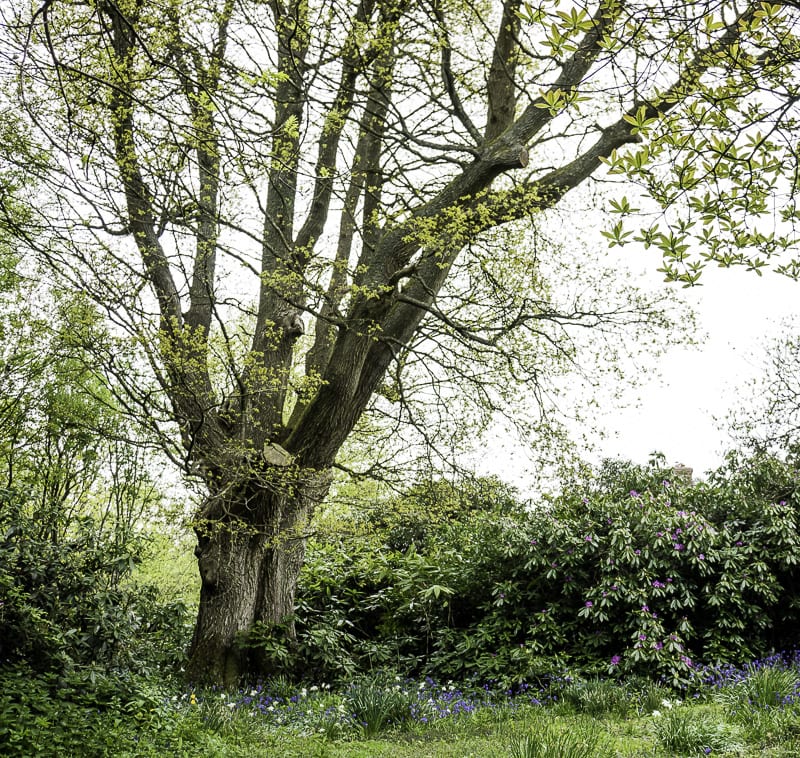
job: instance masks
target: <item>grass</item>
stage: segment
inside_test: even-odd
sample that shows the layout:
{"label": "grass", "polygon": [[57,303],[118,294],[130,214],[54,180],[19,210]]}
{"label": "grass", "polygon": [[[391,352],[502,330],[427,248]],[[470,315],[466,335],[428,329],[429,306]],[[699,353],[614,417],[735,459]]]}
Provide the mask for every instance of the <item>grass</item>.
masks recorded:
{"label": "grass", "polygon": [[130,679],[105,680],[101,691],[76,674],[70,682],[51,680],[20,669],[0,668],[0,755],[32,757],[59,754],[91,758],[134,758],[163,755],[232,758],[251,756],[342,758],[494,758],[610,758],[712,755],[786,757],[800,755],[800,703],[797,696],[800,679],[797,661],[780,658],[743,667],[722,667],[701,671],[696,689],[680,694],[650,682],[598,680],[564,682],[559,690],[538,691],[526,685],[510,690],[403,680],[392,676],[365,677],[336,692],[324,685],[299,687],[277,680],[233,692],[180,690],[177,684]]}

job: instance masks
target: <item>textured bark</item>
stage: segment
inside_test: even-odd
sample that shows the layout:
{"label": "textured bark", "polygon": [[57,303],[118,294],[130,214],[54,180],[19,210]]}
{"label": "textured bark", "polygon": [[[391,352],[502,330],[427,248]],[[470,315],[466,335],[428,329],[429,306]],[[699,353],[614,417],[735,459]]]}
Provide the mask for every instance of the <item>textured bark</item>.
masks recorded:
{"label": "textured bark", "polygon": [[305,546],[304,528],[315,506],[325,497],[329,484],[328,476],[311,476],[301,479],[296,485],[262,490],[248,496],[240,495],[227,502],[218,498],[210,499],[203,510],[228,512],[231,516],[197,523],[198,545],[196,551],[201,579],[200,607],[190,650],[187,672],[190,680],[221,683],[230,686],[237,684],[244,675],[269,674],[268,663],[257,651],[245,645],[247,634],[256,622],[268,625],[285,625],[290,638],[294,636],[293,614],[297,581],[303,562]]}
{"label": "textured bark", "polygon": [[219,524],[212,534],[201,536],[196,550],[201,578],[200,605],[191,647],[187,673],[191,681],[210,681],[231,685],[236,683],[247,666],[244,649],[240,644],[240,635],[251,627],[254,621],[264,549],[264,535],[252,535],[246,524]]}

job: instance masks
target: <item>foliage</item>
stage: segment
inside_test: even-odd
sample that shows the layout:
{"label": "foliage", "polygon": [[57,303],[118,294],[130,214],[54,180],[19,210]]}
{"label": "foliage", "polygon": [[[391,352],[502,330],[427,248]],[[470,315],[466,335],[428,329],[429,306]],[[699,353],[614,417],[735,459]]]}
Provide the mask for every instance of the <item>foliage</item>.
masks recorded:
{"label": "foliage", "polygon": [[[147,454],[135,443],[136,433],[115,401],[99,366],[91,362],[84,345],[87,340],[102,339],[105,332],[96,313],[81,296],[53,292],[20,279],[9,296],[20,300],[22,312],[0,308],[0,323],[10,326],[0,352],[0,625],[0,660],[27,661],[41,670],[68,671],[74,667],[99,666],[101,670],[128,668],[140,671],[179,660],[185,633],[185,607],[180,603],[165,603],[152,586],[131,580],[144,548],[143,522],[162,502]],[[54,309],[47,319],[38,305],[39,298]]]}
{"label": "foliage", "polygon": [[197,572],[196,562],[192,553],[192,539],[185,526],[170,521],[162,522],[152,521],[143,530],[146,536],[142,543],[141,561],[137,563],[131,577],[134,582],[156,588],[160,597],[168,601],[180,601],[188,608],[193,608],[197,604],[199,578]]}
{"label": "foliage", "polygon": [[650,679],[643,679],[637,693],[637,711],[640,715],[647,714],[664,707],[667,702],[670,702],[674,694],[674,690]]}
{"label": "foliage", "polygon": [[[15,238],[68,285],[85,293],[138,347],[142,360],[132,365],[101,342],[95,349],[116,377],[118,394],[189,477],[201,480],[205,496],[196,520],[202,596],[189,664],[196,675],[224,682],[266,665],[278,652],[239,644],[255,628],[281,628],[292,646],[294,594],[307,518],[324,498],[344,444],[355,432],[382,430],[369,449],[377,469],[404,462],[411,439],[439,462],[504,409],[525,431],[546,429],[558,403],[551,378],[582,363],[580,331],[591,332],[602,367],[620,330],[661,335],[669,323],[646,298],[605,298],[608,288],[587,283],[584,254],[567,249],[576,288],[563,301],[554,291],[542,261],[552,255],[546,239],[531,232],[571,192],[603,174],[640,183],[650,196],[657,220],[630,231],[638,200],[616,197],[609,209],[620,218],[604,231],[612,245],[635,240],[662,252],[665,277],[694,284],[707,262],[799,274],[793,254],[796,207],[797,3],[576,2],[567,11],[558,4],[319,0],[194,0],[77,3],[52,0],[1,10],[0,97],[47,150],[36,166],[37,198],[28,208],[36,235],[13,228]],[[599,622],[599,608],[575,619],[573,584],[530,633],[520,612],[506,623],[504,585],[515,586],[543,554],[566,545],[563,533],[529,556],[511,534],[512,517],[476,516],[424,555],[419,548],[387,597],[376,601],[384,625],[399,656],[430,657],[440,669],[498,671],[563,642],[559,634]],[[463,540],[488,550],[500,570],[491,601],[477,575],[457,564]],[[650,619],[644,633],[629,617],[636,589],[610,610],[616,633],[668,634]],[[564,582],[559,570],[577,571],[604,542],[559,563],[549,581]],[[544,600],[546,588],[535,579],[515,602]],[[659,670],[681,679],[681,663],[661,653]],[[763,231],[757,221],[781,207],[777,230]],[[425,631],[425,649],[404,636],[416,624]],[[599,659],[610,639],[597,639],[587,652]],[[411,532],[397,535],[397,547],[420,540]],[[508,404],[530,397],[519,415]],[[686,584],[689,599],[703,567]],[[645,645],[632,663],[645,667]],[[495,533],[494,548],[479,532]]]}
{"label": "foliage", "polygon": [[624,718],[630,714],[634,704],[634,698],[628,688],[613,679],[602,679],[594,678],[587,681],[575,681],[564,687],[561,693],[561,702],[568,704],[577,711],[591,716],[600,717],[610,715]]}
{"label": "foliage", "polygon": [[356,506],[357,529],[362,525],[366,536],[377,531],[381,536],[381,542],[393,550],[405,553],[412,545],[417,551],[424,552],[436,542],[437,534],[449,524],[467,519],[472,515],[481,513],[504,517],[520,516],[525,509],[515,489],[496,477],[463,477],[457,480],[438,478],[431,473],[428,478],[419,478],[416,483],[387,503],[379,500],[371,507],[360,504]]}
{"label": "foliage", "polygon": [[364,736],[371,737],[385,730],[388,726],[399,724],[411,718],[413,704],[418,698],[410,698],[407,692],[396,682],[388,682],[386,677],[372,676],[357,680],[351,685],[346,694],[346,701],[350,711],[363,730]]}
{"label": "foliage", "polygon": [[[157,755],[176,742],[176,730],[166,705],[169,701],[166,680],[147,679],[135,674],[117,675],[106,673],[99,667],[72,670],[57,674],[36,672],[25,664],[11,665],[6,663],[0,669],[0,749],[4,755],[24,758],[47,757],[55,754],[106,757],[145,755]],[[151,753],[147,745],[157,748]]]}
{"label": "foliage", "polygon": [[768,658],[755,661],[741,668],[731,667],[727,670],[707,679],[716,688],[715,699],[723,705],[728,718],[746,732],[750,739],[765,744],[773,744],[782,739],[800,735],[800,681],[797,655],[773,655]]}
{"label": "foliage", "polygon": [[151,587],[130,584],[129,576],[138,558],[138,544],[132,540],[121,543],[90,518],[76,519],[62,539],[56,540],[42,530],[42,520],[29,514],[20,496],[5,491],[0,505],[0,660],[27,661],[40,670],[70,670],[74,667],[98,666],[101,671],[112,669],[146,670],[158,665],[168,665],[178,660],[186,631],[186,607],[179,603],[165,604]]}
{"label": "foliage", "polygon": [[[534,508],[440,510],[435,497],[451,490],[438,484],[413,515],[404,497],[381,508],[381,531],[369,512],[366,534],[354,519],[351,532],[311,545],[298,594],[296,648],[281,647],[282,659],[272,661],[297,677],[317,672],[330,679],[385,666],[451,679],[546,679],[573,666],[611,675],[642,673],[672,686],[685,686],[694,678],[695,660],[735,660],[792,645],[798,621],[798,517],[793,490],[784,486],[794,475],[777,460],[758,458],[743,463],[732,456],[728,468],[718,471],[707,484],[687,484],[657,461],[644,467],[613,465],[613,477],[607,466],[591,479],[573,483],[563,495]],[[776,493],[789,499],[775,502]]]}
{"label": "foliage", "polygon": [[663,713],[653,712],[653,726],[656,738],[660,746],[670,753],[685,755],[700,755],[740,749],[735,737],[736,731],[712,715],[683,707],[668,709]]}
{"label": "foliage", "polygon": [[748,676],[739,685],[734,688],[732,693],[735,703],[737,700],[739,705],[747,705],[754,709],[770,709],[793,704],[798,698],[797,683],[798,673],[795,668],[786,668],[775,666],[752,668]]}
{"label": "foliage", "polygon": [[606,744],[592,723],[581,721],[573,723],[569,729],[564,729],[543,718],[542,723],[528,735],[515,742],[511,747],[509,754],[510,758],[595,758],[610,758],[614,753]]}
{"label": "foliage", "polygon": [[[800,460],[800,344],[797,320],[787,318],[782,325],[781,335],[764,346],[759,374],[748,386],[742,389],[752,400],[746,407],[733,409],[728,420],[731,431],[742,447],[763,460],[782,459],[793,466],[774,466],[770,474],[777,478],[776,485],[786,487],[790,492],[796,488],[796,477],[797,465]],[[787,479],[787,474],[790,470],[795,476]]]}
{"label": "foliage", "polygon": [[[146,679],[133,674],[109,675],[97,670],[75,670],[66,674],[38,674],[25,665],[0,667],[0,751],[9,756],[81,755],[120,758],[204,755],[237,758],[266,752],[275,758],[300,755],[350,758],[375,756],[457,758],[470,755],[504,758],[510,756],[651,755],[655,757],[728,753],[789,758],[796,746],[800,723],[794,705],[774,709],[781,717],[764,719],[765,709],[742,702],[741,717],[714,703],[714,694],[736,687],[762,670],[792,671],[798,656],[756,662],[747,665],[708,668],[705,681],[697,683],[696,697],[683,702],[665,699],[653,713],[588,717],[578,706],[548,700],[549,689],[527,684],[512,692],[487,685],[462,686],[379,675],[335,689],[328,684],[291,685],[286,681],[256,683],[227,692],[216,688],[185,688],[168,678]],[[358,700],[378,716],[394,709],[395,718],[369,737],[351,709]],[[588,684],[598,690],[611,685],[635,694],[643,683],[632,680],[598,680]]]}

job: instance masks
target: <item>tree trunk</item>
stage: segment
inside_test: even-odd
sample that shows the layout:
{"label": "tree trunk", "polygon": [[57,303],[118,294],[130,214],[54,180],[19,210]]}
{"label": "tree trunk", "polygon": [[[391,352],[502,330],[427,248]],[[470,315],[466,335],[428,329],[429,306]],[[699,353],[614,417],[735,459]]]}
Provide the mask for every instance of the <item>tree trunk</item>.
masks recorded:
{"label": "tree trunk", "polygon": [[246,666],[244,651],[238,644],[239,636],[252,626],[263,558],[265,540],[262,534],[252,534],[252,528],[244,523],[218,523],[212,531],[198,536],[198,545],[196,551],[201,579],[200,605],[191,646],[187,671],[190,680],[197,682],[215,682],[229,685],[237,683]]}
{"label": "tree trunk", "polygon": [[[324,498],[330,485],[329,476],[316,474],[305,479],[268,490],[259,487],[257,495],[240,496],[223,504],[220,519],[197,526],[198,540],[196,551],[201,579],[200,605],[187,666],[187,675],[191,681],[220,683],[229,686],[237,685],[244,676],[269,675],[268,663],[258,651],[242,644],[256,621],[267,625],[286,624],[286,635],[294,637],[293,615],[296,587],[305,552],[305,527],[314,509]],[[245,487],[238,491],[253,491],[256,487]],[[220,501],[216,499],[213,506],[218,509]]]}

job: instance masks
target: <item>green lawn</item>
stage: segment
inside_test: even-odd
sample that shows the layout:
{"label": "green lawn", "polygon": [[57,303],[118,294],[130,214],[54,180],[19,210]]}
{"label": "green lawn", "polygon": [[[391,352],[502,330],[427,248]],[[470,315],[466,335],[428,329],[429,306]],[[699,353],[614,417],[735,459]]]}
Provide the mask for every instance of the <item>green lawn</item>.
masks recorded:
{"label": "green lawn", "polygon": [[[664,714],[599,718],[570,712],[565,708],[526,708],[469,714],[431,724],[389,728],[376,739],[329,739],[322,736],[297,736],[282,730],[276,731],[235,716],[216,730],[203,727],[201,719],[187,728],[185,748],[173,743],[176,755],[197,755],[226,757],[251,756],[327,758],[507,758],[602,758],[606,756],[646,756],[661,757],[681,755],[764,756],[795,758],[800,754],[800,719],[795,712],[789,719],[772,719],[770,728],[763,723],[742,724],[718,704],[695,705],[681,705],[673,712],[681,716],[671,731],[662,729]],[[663,741],[671,736],[675,740],[672,748]],[[149,755],[145,751],[129,755]],[[710,754],[704,750],[713,744]],[[159,754],[155,745],[152,755]]]}

